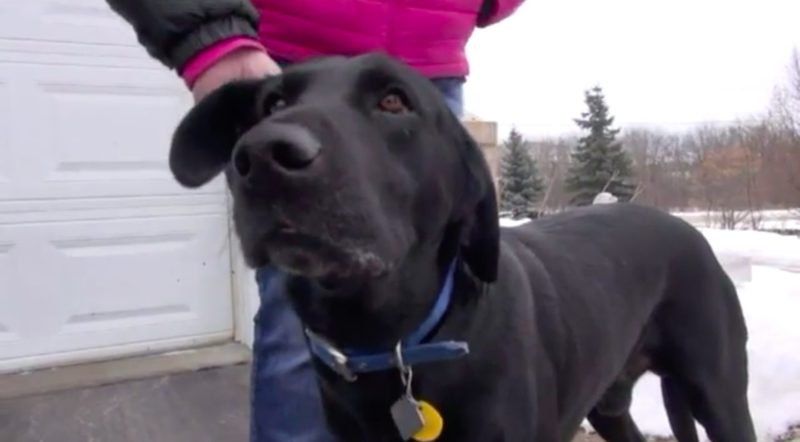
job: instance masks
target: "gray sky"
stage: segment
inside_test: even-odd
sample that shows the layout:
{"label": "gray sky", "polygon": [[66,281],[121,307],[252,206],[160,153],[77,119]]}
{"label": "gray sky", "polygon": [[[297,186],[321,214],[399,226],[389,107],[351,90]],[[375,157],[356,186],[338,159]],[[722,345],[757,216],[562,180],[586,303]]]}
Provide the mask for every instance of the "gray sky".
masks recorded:
{"label": "gray sky", "polygon": [[500,123],[501,137],[505,137],[512,124],[529,135],[552,134],[576,130],[572,120],[583,111],[583,91],[597,84],[602,86],[619,126],[659,125],[679,130],[697,122],[718,122],[745,118],[765,110],[776,86],[784,81],[793,46],[800,50],[800,0],[527,0],[514,16],[491,28],[476,31],[467,49],[472,69],[465,89],[466,111]]}

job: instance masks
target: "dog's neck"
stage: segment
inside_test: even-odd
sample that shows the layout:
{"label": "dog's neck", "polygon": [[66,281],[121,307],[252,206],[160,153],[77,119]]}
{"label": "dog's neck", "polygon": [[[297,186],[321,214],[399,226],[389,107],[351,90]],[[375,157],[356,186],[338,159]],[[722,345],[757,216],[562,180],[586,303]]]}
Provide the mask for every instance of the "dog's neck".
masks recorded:
{"label": "dog's neck", "polygon": [[419,325],[429,312],[443,282],[446,264],[441,264],[432,259],[411,258],[407,261],[410,265],[404,265],[379,280],[371,281],[357,289],[355,293],[332,294],[301,278],[291,278],[288,282],[288,294],[299,317],[306,327],[325,337],[337,346],[382,349],[390,348]]}
{"label": "dog's neck", "polygon": [[444,283],[448,267],[455,257],[456,249],[446,237],[434,244],[423,244],[411,251],[399,266],[382,278],[370,281],[353,292],[345,294],[330,294],[309,281],[298,277],[291,277],[287,284],[289,297],[303,324],[314,332],[323,336],[335,346],[380,349],[391,349],[404,337],[417,328],[430,312]]}

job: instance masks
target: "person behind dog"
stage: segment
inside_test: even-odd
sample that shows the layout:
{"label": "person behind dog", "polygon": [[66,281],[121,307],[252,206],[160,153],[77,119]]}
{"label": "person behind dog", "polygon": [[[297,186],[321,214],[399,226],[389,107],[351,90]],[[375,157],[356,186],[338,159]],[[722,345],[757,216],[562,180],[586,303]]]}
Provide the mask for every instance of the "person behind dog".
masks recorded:
{"label": "person behind dog", "polygon": [[[238,79],[259,78],[280,73],[282,66],[320,55],[356,55],[379,50],[406,63],[433,81],[444,96],[451,110],[459,117],[463,114],[462,90],[469,68],[465,52],[466,43],[475,29],[489,26],[508,18],[524,0],[409,0],[402,2],[391,0],[253,0],[252,4],[247,0],[106,0],[110,7],[131,25],[140,43],[152,57],[179,74],[198,101],[223,84]],[[255,272],[261,304],[255,319],[252,377],[250,440],[254,442],[320,442],[333,440],[325,426],[316,383],[301,327],[283,294],[281,273],[273,268],[260,268]]]}

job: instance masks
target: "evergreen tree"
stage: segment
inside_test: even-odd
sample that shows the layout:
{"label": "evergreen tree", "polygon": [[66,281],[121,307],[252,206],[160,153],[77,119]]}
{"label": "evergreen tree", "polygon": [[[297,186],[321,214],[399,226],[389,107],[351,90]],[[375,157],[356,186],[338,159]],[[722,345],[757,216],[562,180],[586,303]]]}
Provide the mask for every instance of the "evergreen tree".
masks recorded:
{"label": "evergreen tree", "polygon": [[631,159],[616,138],[620,130],[611,128],[615,118],[610,115],[601,87],[597,86],[585,92],[585,102],[589,110],[581,114],[582,118],[574,120],[581,129],[588,131],[588,134],[579,139],[578,144],[571,154],[571,163],[565,183],[568,190],[574,194],[570,203],[577,205],[586,205],[591,204],[596,195],[604,189],[620,199],[618,201],[629,201],[635,189],[630,182],[632,175]]}
{"label": "evergreen tree", "polygon": [[538,172],[535,161],[530,154],[521,134],[516,129],[512,129],[508,139],[504,142],[501,159],[499,184],[500,190],[500,207],[502,211],[510,211],[514,219],[528,216],[533,209],[534,204],[540,199],[544,186]]}

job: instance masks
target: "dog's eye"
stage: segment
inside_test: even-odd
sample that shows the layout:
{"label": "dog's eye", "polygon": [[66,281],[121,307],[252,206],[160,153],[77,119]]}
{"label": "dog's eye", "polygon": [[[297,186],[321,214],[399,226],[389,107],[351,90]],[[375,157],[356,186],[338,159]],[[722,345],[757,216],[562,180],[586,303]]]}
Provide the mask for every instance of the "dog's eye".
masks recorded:
{"label": "dog's eye", "polygon": [[264,106],[264,111],[266,115],[270,115],[286,107],[287,105],[286,100],[281,96],[276,94],[270,97],[265,101]]}
{"label": "dog's eye", "polygon": [[383,112],[398,114],[405,113],[410,110],[403,95],[397,91],[390,91],[382,97],[378,104],[378,109]]}

